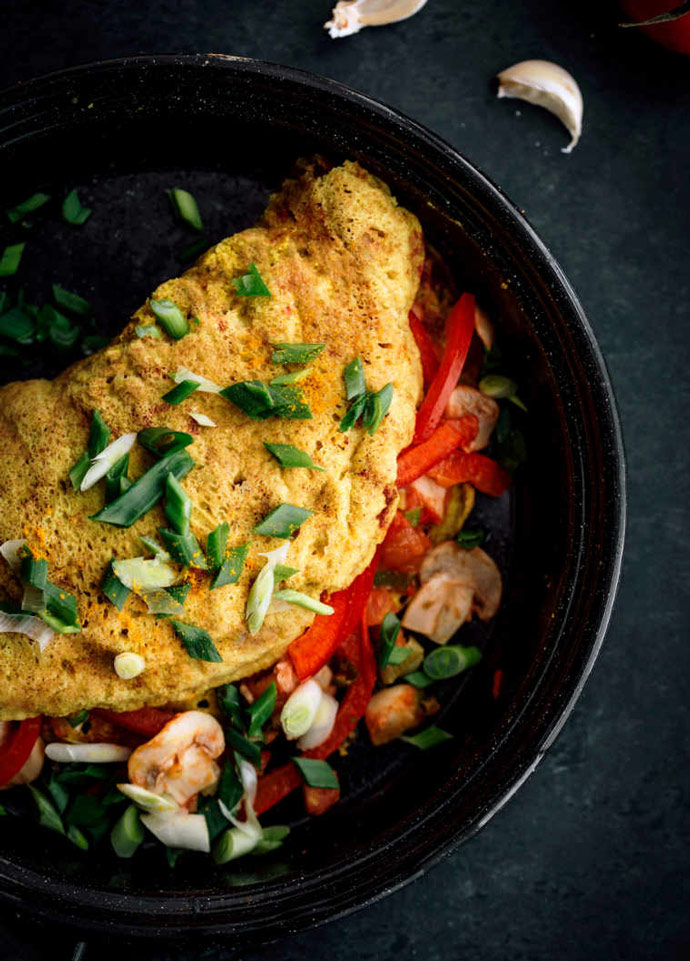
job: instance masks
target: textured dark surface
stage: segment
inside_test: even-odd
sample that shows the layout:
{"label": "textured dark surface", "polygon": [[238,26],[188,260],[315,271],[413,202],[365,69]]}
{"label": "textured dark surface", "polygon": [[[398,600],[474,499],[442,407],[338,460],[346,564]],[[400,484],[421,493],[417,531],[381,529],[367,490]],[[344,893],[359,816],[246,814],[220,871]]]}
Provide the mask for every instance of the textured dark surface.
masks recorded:
{"label": "textured dark surface", "polygon": [[[319,30],[330,5],[319,0],[251,0],[137,4],[129,3],[24,3],[5,12],[0,82],[9,83],[77,62],[132,53],[209,50],[262,57],[321,72],[361,88],[422,121],[460,148],[520,204],[575,283],[604,350],[617,391],[628,448],[630,517],[624,578],[608,639],[588,687],[560,738],[537,772],[485,831],[422,880],[353,918],[241,957],[290,959],[318,953],[335,958],[440,958],[523,959],[686,958],[690,947],[688,888],[688,655],[687,457],[688,275],[686,252],[690,205],[688,178],[690,61],[615,30],[616,5],[528,0],[511,5],[434,0],[409,22],[333,43]],[[494,99],[490,76],[507,64],[532,55],[553,59],[572,69],[583,89],[586,110],[584,140],[571,157],[559,154],[567,136],[551,117],[529,106]],[[62,935],[4,916],[1,956],[20,961],[68,957],[74,944]],[[148,959],[234,958],[230,943],[144,947],[109,944],[91,948],[85,957]]]}

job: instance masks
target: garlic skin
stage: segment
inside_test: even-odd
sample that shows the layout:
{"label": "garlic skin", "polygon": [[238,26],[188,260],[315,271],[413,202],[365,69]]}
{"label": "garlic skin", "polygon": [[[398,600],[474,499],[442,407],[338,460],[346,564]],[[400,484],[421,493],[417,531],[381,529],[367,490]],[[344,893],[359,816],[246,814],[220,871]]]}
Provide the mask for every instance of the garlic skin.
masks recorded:
{"label": "garlic skin", "polygon": [[570,153],[579,141],[582,127],[583,101],[579,86],[571,74],[555,63],[542,60],[530,60],[517,63],[498,74],[499,86],[497,94],[499,98],[507,97],[516,98],[544,107],[560,119],[571,135],[571,140],[567,147],[561,149],[563,153]]}
{"label": "garlic skin", "polygon": [[339,0],[332,11],[332,19],[324,24],[331,38],[335,39],[353,35],[366,26],[381,26],[401,21],[414,15],[424,7],[428,0]]}

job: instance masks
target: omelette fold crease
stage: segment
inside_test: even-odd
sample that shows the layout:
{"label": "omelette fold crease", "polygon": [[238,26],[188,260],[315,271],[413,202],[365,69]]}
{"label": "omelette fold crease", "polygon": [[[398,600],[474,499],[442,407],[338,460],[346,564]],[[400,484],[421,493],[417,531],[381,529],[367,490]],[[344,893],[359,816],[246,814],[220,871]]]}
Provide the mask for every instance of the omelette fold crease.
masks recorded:
{"label": "omelette fold crease", "polygon": [[[264,561],[259,555],[283,542],[251,533],[268,512],[284,501],[313,511],[290,545],[287,564],[299,570],[288,585],[315,597],[348,586],[371,560],[397,506],[396,458],[411,439],[422,385],[419,358],[407,318],[417,291],[424,254],[422,232],[416,217],[398,205],[385,185],[352,162],[328,170],[311,164],[273,196],[260,223],[213,246],[188,272],[159,286],[153,297],[171,299],[194,321],[183,339],[137,337],[134,325],[156,323],[148,301],[108,347],[72,366],[53,381],[15,382],[0,388],[0,541],[24,537],[36,555],[48,558],[50,579],[77,597],[82,632],[56,636],[43,653],[23,634],[0,634],[0,719],[19,719],[42,713],[59,717],[93,706],[125,711],[177,701],[272,665],[309,625],[314,615],[297,607],[268,616],[257,635],[248,635],[243,617],[248,591]],[[140,535],[154,536],[167,523],[160,504],[129,528],[121,529],[89,519],[103,506],[103,482],[83,493],[73,491],[67,473],[86,447],[93,408],[100,411],[114,438],[146,427],[165,426],[194,435],[188,449],[196,465],[182,482],[194,505],[191,528],[203,546],[210,531],[225,520],[230,528],[228,547],[251,541],[248,562],[238,583],[209,591],[209,576],[194,573],[182,620],[208,631],[222,656],[222,664],[190,658],[168,620],[149,614],[143,601],[132,594],[121,613],[103,596],[100,586],[109,559],[144,555]],[[272,344],[279,342],[326,343],[301,386],[314,416],[309,420],[252,420],[221,395],[196,392],[177,407],[161,401],[180,365],[225,386],[242,380],[266,380],[293,368],[272,365]],[[389,413],[372,437],[359,426],[343,434],[337,429],[346,407],[342,368],[357,355],[363,359],[368,389],[377,390],[392,381],[395,390]],[[264,447],[264,441],[294,444],[326,470],[283,469]],[[244,273],[254,262],[272,297],[239,297],[230,281]],[[113,669],[114,656],[126,650],[142,654],[147,668],[134,680],[121,680]],[[21,601],[22,586],[0,557],[0,598]],[[154,460],[138,443],[131,451],[129,476],[136,479]],[[189,412],[207,414],[217,427],[200,427]]]}

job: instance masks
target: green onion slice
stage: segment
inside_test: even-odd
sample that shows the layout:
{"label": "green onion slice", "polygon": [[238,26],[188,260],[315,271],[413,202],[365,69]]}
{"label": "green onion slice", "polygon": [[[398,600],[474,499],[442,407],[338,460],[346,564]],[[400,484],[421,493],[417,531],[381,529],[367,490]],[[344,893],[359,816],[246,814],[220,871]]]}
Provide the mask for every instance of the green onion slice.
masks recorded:
{"label": "green onion slice", "polygon": [[47,584],[48,565],[48,561],[44,559],[36,559],[30,554],[26,554],[21,558],[20,577],[23,583],[35,587],[42,591],[46,588]]}
{"label": "green onion slice", "polygon": [[[415,735],[409,736],[401,736],[400,740],[410,744],[421,750],[426,750],[446,741],[452,739],[453,735],[434,725]],[[409,675],[406,678],[408,681]]]}
{"label": "green onion slice", "polygon": [[90,457],[94,458],[104,450],[108,444],[110,437],[110,431],[98,410],[94,409],[92,415],[92,421],[87,446],[87,450]]}
{"label": "green onion slice", "polygon": [[216,689],[217,696],[220,704],[223,710],[237,727],[244,729],[245,725],[243,715],[242,703],[239,692],[236,686],[232,684],[227,684]]}
{"label": "green onion slice", "polygon": [[219,569],[211,581],[210,588],[212,590],[225,585],[237,583],[243,571],[249,551],[249,542],[229,550]]}
{"label": "green onion slice", "polygon": [[380,669],[384,669],[390,661],[391,654],[394,647],[401,628],[401,624],[398,618],[391,611],[385,615],[380,630],[379,655],[378,660]]}
{"label": "green onion slice", "polygon": [[366,392],[366,385],[364,371],[361,357],[357,357],[345,366],[343,375],[345,384],[347,400],[351,400],[365,394]]}
{"label": "green onion slice", "polygon": [[339,432],[344,433],[353,427],[359,419],[364,413],[366,408],[368,399],[367,395],[362,395],[353,401],[341,420],[338,428]]}
{"label": "green onion slice", "polygon": [[201,392],[216,393],[221,393],[222,389],[219,385],[208,379],[183,366],[179,366],[171,376],[174,381],[178,384],[186,380],[194,382],[198,384],[198,390]]}
{"label": "green onion slice", "polygon": [[207,570],[208,566],[200,545],[196,537],[190,532],[183,534],[160,527],[159,532],[173,560],[180,565],[192,567],[202,570]]}
{"label": "green onion slice", "polygon": [[304,399],[301,388],[293,385],[271,386],[259,381],[245,381],[233,384],[221,390],[221,394],[229,400],[252,419],[261,420],[274,416],[290,419],[312,419],[312,414]]}
{"label": "green onion slice", "polygon": [[110,831],[110,839],[113,850],[118,857],[125,858],[132,857],[144,839],[145,832],[141,823],[138,810],[135,805],[129,805]]}
{"label": "green onion slice", "polygon": [[288,605],[294,605],[321,615],[330,615],[334,613],[334,608],[301,592],[289,588],[276,591],[273,594],[273,599],[277,601],[281,601]]}
{"label": "green onion slice", "polygon": [[17,244],[6,246],[0,258],[0,277],[6,277],[15,275],[19,267],[23,252],[26,245],[24,242]]}
{"label": "green onion slice", "polygon": [[281,846],[284,840],[290,833],[290,827],[283,825],[274,825],[263,828],[263,838],[259,840],[251,853],[254,855],[261,855],[269,853],[275,850]]}
{"label": "green onion slice", "polygon": [[236,808],[243,796],[243,786],[237,774],[233,765],[227,760],[224,761],[216,792],[216,797],[225,804],[228,810],[232,811]]}
{"label": "green onion slice", "polygon": [[185,476],[194,466],[194,461],[186,451],[177,449],[163,457],[136,481],[132,485],[127,491],[96,514],[92,519],[122,527],[128,527],[150,510],[163,497],[167,475],[172,472],[178,480]]}
{"label": "green onion slice", "polygon": [[515,381],[507,377],[496,374],[490,374],[483,377],[479,382],[479,389],[483,394],[496,399],[502,399],[511,397],[517,393],[518,386]]}
{"label": "green onion slice", "polygon": [[198,389],[198,383],[188,380],[181,382],[162,396],[162,400],[173,405],[178,405]]}
{"label": "green onion slice", "polygon": [[339,783],[335,771],[326,761],[307,758],[302,758],[296,757],[292,759],[306,783],[311,787],[337,789],[339,788]]}
{"label": "green onion slice", "polygon": [[210,635],[203,629],[179,620],[172,617],[170,623],[182,642],[190,657],[209,662],[220,663],[223,659],[217,649]]}
{"label": "green onion slice", "polygon": [[248,734],[250,738],[260,737],[262,733],[262,727],[272,716],[275,706],[277,694],[276,682],[274,680],[265,691],[249,706],[249,714],[250,720]]}
{"label": "green onion slice", "polygon": [[63,634],[81,632],[81,624],[78,618],[78,614],[76,598],[58,585],[48,582],[45,589],[46,609],[40,613],[40,617],[55,631]]}
{"label": "green onion slice", "polygon": [[151,558],[139,557],[119,560],[115,559],[111,560],[112,570],[115,575],[124,586],[138,594],[169,587],[173,584],[177,576],[175,571],[167,562],[158,556]]}
{"label": "green onion slice", "polygon": [[293,343],[276,343],[272,345],[273,351],[271,360],[273,364],[307,363],[313,360],[320,355],[325,348],[325,344]]}
{"label": "green onion slice", "polygon": [[277,386],[297,383],[309,376],[312,370],[311,366],[303,369],[289,373],[281,374],[273,378],[270,382],[270,386]]}
{"label": "green onion slice", "polygon": [[405,675],[405,682],[411,684],[415,687],[420,689],[425,688],[434,683],[433,679],[429,677],[422,671],[416,671]]}
{"label": "green onion slice", "polygon": [[126,490],[132,485],[127,476],[129,465],[129,453],[127,453],[115,462],[111,468],[106,472],[105,500],[108,504]]}
{"label": "green onion slice", "polygon": [[81,316],[89,316],[92,311],[91,304],[86,300],[80,296],[64,288],[57,284],[52,284],[52,293],[56,304],[74,315]]}
{"label": "green onion slice", "polygon": [[310,510],[290,504],[284,503],[273,509],[254,529],[254,533],[276,538],[289,539],[314,512]]}
{"label": "green onion slice", "polygon": [[485,535],[485,531],[482,529],[467,530],[461,530],[456,537],[457,543],[464,548],[469,549],[479,546],[483,543]]}
{"label": "green onion slice", "polygon": [[260,765],[260,747],[255,743],[245,737],[232,727],[227,727],[225,730],[226,739],[230,746],[239,754],[244,757],[257,767]]}
{"label": "green onion slice", "polygon": [[28,198],[7,211],[7,216],[11,223],[16,223],[22,220],[28,214],[32,213],[40,208],[50,200],[50,195],[40,192],[36,192]]}
{"label": "green onion slice", "polygon": [[[83,477],[80,486],[80,491],[86,491],[92,487],[112,470],[128,455],[137,438],[137,434],[134,432],[123,435],[103,449],[97,455],[93,455],[89,468]],[[119,486],[122,490],[121,480],[123,476],[122,472],[119,476]],[[99,444],[103,441],[101,436]],[[91,439],[89,444],[91,448]]]}
{"label": "green onion slice", "polygon": [[217,425],[211,418],[204,414],[196,411],[190,411],[189,416],[197,423],[202,426],[209,427],[216,427]]}
{"label": "green onion slice", "polygon": [[389,410],[394,391],[392,383],[388,383],[379,391],[368,395],[365,409],[362,420],[362,426],[367,429],[370,435],[373,435],[378,429]]}
{"label": "green onion slice", "polygon": [[162,332],[157,326],[153,324],[147,325],[135,325],[135,332],[138,337],[143,339],[148,336],[158,339],[162,339]]}
{"label": "green onion slice", "polygon": [[105,575],[101,584],[101,589],[105,595],[115,606],[118,610],[122,610],[130,594],[130,590],[117,576],[113,568],[113,561],[111,560],[108,565]]}
{"label": "green onion slice", "polygon": [[91,216],[92,210],[83,206],[80,201],[76,189],[74,189],[65,197],[62,207],[62,215],[64,220],[68,223],[78,226],[83,225],[86,221]]}
{"label": "green onion slice", "polygon": [[315,724],[319,709],[324,699],[323,691],[317,682],[312,678],[300,684],[292,693],[283,706],[280,717],[280,722],[286,737],[291,740],[303,737]]}
{"label": "green onion slice", "polygon": [[0,335],[21,344],[28,344],[34,341],[36,334],[36,318],[19,307],[14,307],[0,315]]}
{"label": "green onion slice", "polygon": [[404,515],[413,527],[415,527],[419,525],[421,514],[421,509],[422,508],[418,507],[406,512],[405,510]]}
{"label": "green onion slice", "polygon": [[322,471],[326,469],[314,464],[309,454],[290,444],[274,443],[264,442],[264,446],[272,454],[282,467],[287,468],[296,468],[300,467]]}
{"label": "green onion slice", "polygon": [[167,191],[174,212],[179,219],[197,231],[203,231],[203,225],[197,202],[192,194],[185,190],[180,188],[173,188]]}
{"label": "green onion slice", "polygon": [[151,300],[150,303],[151,308],[159,323],[168,334],[175,339],[180,339],[190,332],[189,324],[186,318],[178,306],[172,301],[168,299]]}
{"label": "green onion slice", "polygon": [[156,427],[140,430],[137,436],[138,440],[141,445],[155,455],[159,457],[170,454],[190,445],[193,441],[193,437],[189,433],[175,431],[166,427]]}
{"label": "green onion slice", "polygon": [[166,477],[165,499],[165,515],[174,531],[182,535],[188,535],[192,510],[192,502],[188,495],[174,475],[170,474]]}
{"label": "green onion slice", "polygon": [[423,668],[425,673],[434,680],[440,680],[454,676],[479,662],[481,658],[481,652],[476,646],[466,647],[459,645],[446,645],[433,651],[425,658]]}
{"label": "green onion slice", "polygon": [[226,546],[230,528],[228,522],[224,521],[208,534],[207,539],[206,553],[210,567],[215,570],[220,567],[225,559],[226,553]]}
{"label": "green onion slice", "polygon": [[258,574],[248,594],[245,613],[245,618],[250,634],[256,634],[262,626],[270,605],[275,585],[274,565],[269,561]]}
{"label": "green onion slice", "polygon": [[88,710],[84,709],[77,713],[66,718],[71,728],[75,729],[82,725],[87,720],[89,716]]}
{"label": "green onion slice", "polygon": [[291,567],[279,563],[275,565],[274,571],[276,583],[287,579],[300,572],[298,569]]}
{"label": "green onion slice", "polygon": [[395,644],[393,647],[388,658],[388,665],[392,665],[396,666],[405,662],[411,653],[410,649],[407,646]]}
{"label": "green onion slice", "polygon": [[248,268],[246,273],[237,278],[233,279],[231,282],[238,296],[253,296],[270,297],[271,293],[262,278],[255,264],[251,263]]}

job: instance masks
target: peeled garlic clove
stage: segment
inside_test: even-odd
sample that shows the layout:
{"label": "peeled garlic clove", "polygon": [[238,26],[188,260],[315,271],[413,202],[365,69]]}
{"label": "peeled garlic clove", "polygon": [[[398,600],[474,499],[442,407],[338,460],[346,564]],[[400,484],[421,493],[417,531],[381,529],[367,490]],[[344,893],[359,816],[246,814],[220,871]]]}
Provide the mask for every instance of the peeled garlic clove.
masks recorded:
{"label": "peeled garlic clove", "polygon": [[515,64],[498,74],[499,85],[497,97],[518,98],[543,107],[557,116],[563,123],[571,135],[571,142],[561,151],[569,153],[577,143],[581,134],[583,110],[583,102],[580,88],[571,74],[555,63],[541,60],[529,60]]}
{"label": "peeled garlic clove", "polygon": [[332,11],[332,19],[323,25],[329,32],[330,37],[334,39],[356,34],[365,26],[381,26],[407,19],[421,10],[428,0],[339,0]]}

